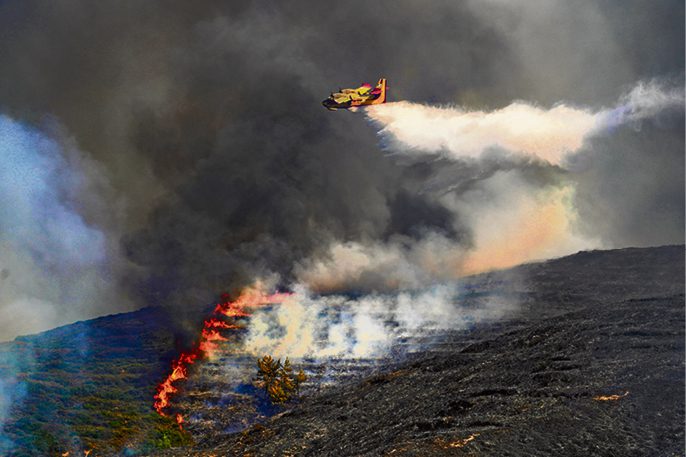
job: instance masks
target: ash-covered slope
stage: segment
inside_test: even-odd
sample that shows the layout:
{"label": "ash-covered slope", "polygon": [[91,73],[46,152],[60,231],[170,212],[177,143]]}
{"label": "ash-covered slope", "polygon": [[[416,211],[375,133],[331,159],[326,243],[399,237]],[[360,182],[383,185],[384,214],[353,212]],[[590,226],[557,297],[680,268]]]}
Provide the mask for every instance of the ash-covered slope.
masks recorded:
{"label": "ash-covered slope", "polygon": [[240,433],[220,432],[194,449],[180,449],[167,455],[288,455],[335,456],[518,455],[584,455],[659,456],[683,455],[684,427],[684,246],[654,248],[585,252],[564,258],[469,278],[468,285],[476,295],[495,287],[506,288],[518,298],[522,308],[512,319],[462,332],[438,335],[426,351],[388,365],[376,375],[310,396],[286,412]]}

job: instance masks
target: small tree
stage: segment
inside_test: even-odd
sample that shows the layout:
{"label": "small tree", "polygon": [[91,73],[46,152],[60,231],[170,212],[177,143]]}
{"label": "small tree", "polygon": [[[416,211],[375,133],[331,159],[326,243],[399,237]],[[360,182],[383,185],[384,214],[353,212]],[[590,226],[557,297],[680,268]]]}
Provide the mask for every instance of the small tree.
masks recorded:
{"label": "small tree", "polygon": [[295,397],[299,392],[301,384],[308,379],[302,369],[294,376],[293,373],[293,367],[287,357],[282,365],[281,359],[275,360],[270,355],[266,355],[261,359],[257,360],[258,371],[257,375],[259,384],[264,388],[271,401],[276,404],[283,404]]}

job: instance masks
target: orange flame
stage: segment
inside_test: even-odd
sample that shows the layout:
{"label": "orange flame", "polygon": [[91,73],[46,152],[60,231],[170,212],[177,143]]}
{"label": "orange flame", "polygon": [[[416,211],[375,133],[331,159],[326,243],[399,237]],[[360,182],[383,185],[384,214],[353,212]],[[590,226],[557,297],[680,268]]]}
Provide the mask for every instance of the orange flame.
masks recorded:
{"label": "orange flame", "polygon": [[[245,288],[236,300],[231,301],[228,295],[222,295],[222,303],[217,304],[214,310],[213,316],[204,321],[199,341],[191,351],[181,353],[177,359],[172,362],[172,371],[167,377],[157,388],[157,393],[154,397],[154,408],[161,416],[166,416],[164,409],[168,407],[170,402],[170,396],[179,390],[174,384],[178,380],[188,378],[188,367],[200,359],[212,357],[217,351],[219,347],[219,342],[229,340],[219,332],[223,329],[239,329],[243,327],[232,322],[227,322],[219,318],[223,317],[236,318],[250,316],[251,308],[272,304],[277,304],[282,302],[291,294],[283,293],[267,294],[257,288]],[[181,429],[184,421],[182,414],[176,414],[176,421]]]}
{"label": "orange flame", "polygon": [[242,328],[238,325],[232,324],[220,320],[216,318],[211,318],[205,321],[205,328],[212,328],[231,329],[235,329]]}
{"label": "orange flame", "polygon": [[479,433],[474,433],[468,437],[463,439],[456,440],[448,443],[448,447],[455,448],[459,448],[463,447],[470,442],[476,439],[477,436],[479,436]]}
{"label": "orange flame", "polygon": [[477,433],[474,433],[469,436],[465,438],[457,439],[451,441],[447,441],[443,438],[439,437],[435,439],[434,443],[438,446],[444,449],[455,448],[460,448],[464,447],[477,438],[481,434]]}
{"label": "orange flame", "polygon": [[624,394],[618,395],[617,394],[605,396],[597,396],[593,397],[593,400],[600,401],[615,401],[627,396],[629,393],[627,390]]}

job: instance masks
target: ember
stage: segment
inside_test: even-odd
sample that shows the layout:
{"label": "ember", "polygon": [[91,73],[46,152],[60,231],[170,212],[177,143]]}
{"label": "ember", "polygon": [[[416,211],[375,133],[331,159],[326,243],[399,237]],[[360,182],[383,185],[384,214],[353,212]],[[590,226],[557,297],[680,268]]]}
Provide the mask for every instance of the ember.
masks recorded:
{"label": "ember", "polygon": [[[236,300],[231,301],[228,295],[222,295],[222,301],[214,309],[213,316],[204,321],[199,342],[191,351],[182,353],[172,364],[172,371],[163,382],[159,385],[155,397],[154,408],[161,416],[166,416],[164,409],[169,406],[170,396],[178,391],[175,382],[188,377],[188,367],[200,359],[211,358],[219,348],[218,342],[229,340],[219,332],[223,329],[241,329],[240,325],[222,320],[223,317],[235,318],[250,316],[250,308],[271,304],[277,304],[283,302],[290,294],[285,293],[267,294],[256,288],[246,288]],[[181,429],[184,421],[182,414],[176,414],[176,421]]]}
{"label": "ember", "polygon": [[605,396],[597,396],[593,397],[593,400],[600,401],[615,401],[627,396],[629,393],[627,390],[624,394],[620,395],[617,394]]}
{"label": "ember", "polygon": [[458,440],[448,443],[448,446],[452,448],[459,448],[463,447],[467,444],[475,439],[480,434],[476,433],[475,433],[466,438]]}
{"label": "ember", "polygon": [[444,449],[453,448],[462,448],[470,442],[476,439],[479,435],[479,433],[474,433],[467,437],[462,439],[458,439],[453,441],[446,441],[442,438],[438,438],[434,441],[437,445]]}

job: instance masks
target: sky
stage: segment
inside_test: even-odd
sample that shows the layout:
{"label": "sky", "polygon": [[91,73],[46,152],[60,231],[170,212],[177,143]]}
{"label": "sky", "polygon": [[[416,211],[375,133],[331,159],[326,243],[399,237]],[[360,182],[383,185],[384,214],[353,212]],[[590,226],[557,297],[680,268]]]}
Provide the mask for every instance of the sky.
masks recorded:
{"label": "sky", "polygon": [[[684,243],[684,2],[522,0],[329,2],[302,0],[289,2],[163,1],[7,0],[0,7],[0,341],[101,315],[155,305],[167,307],[182,325],[216,297],[266,278],[278,287],[304,286],[313,293],[417,290],[456,280],[459,276],[589,249]],[[331,91],[388,77],[390,103],[376,110],[330,113],[319,104]]]}

